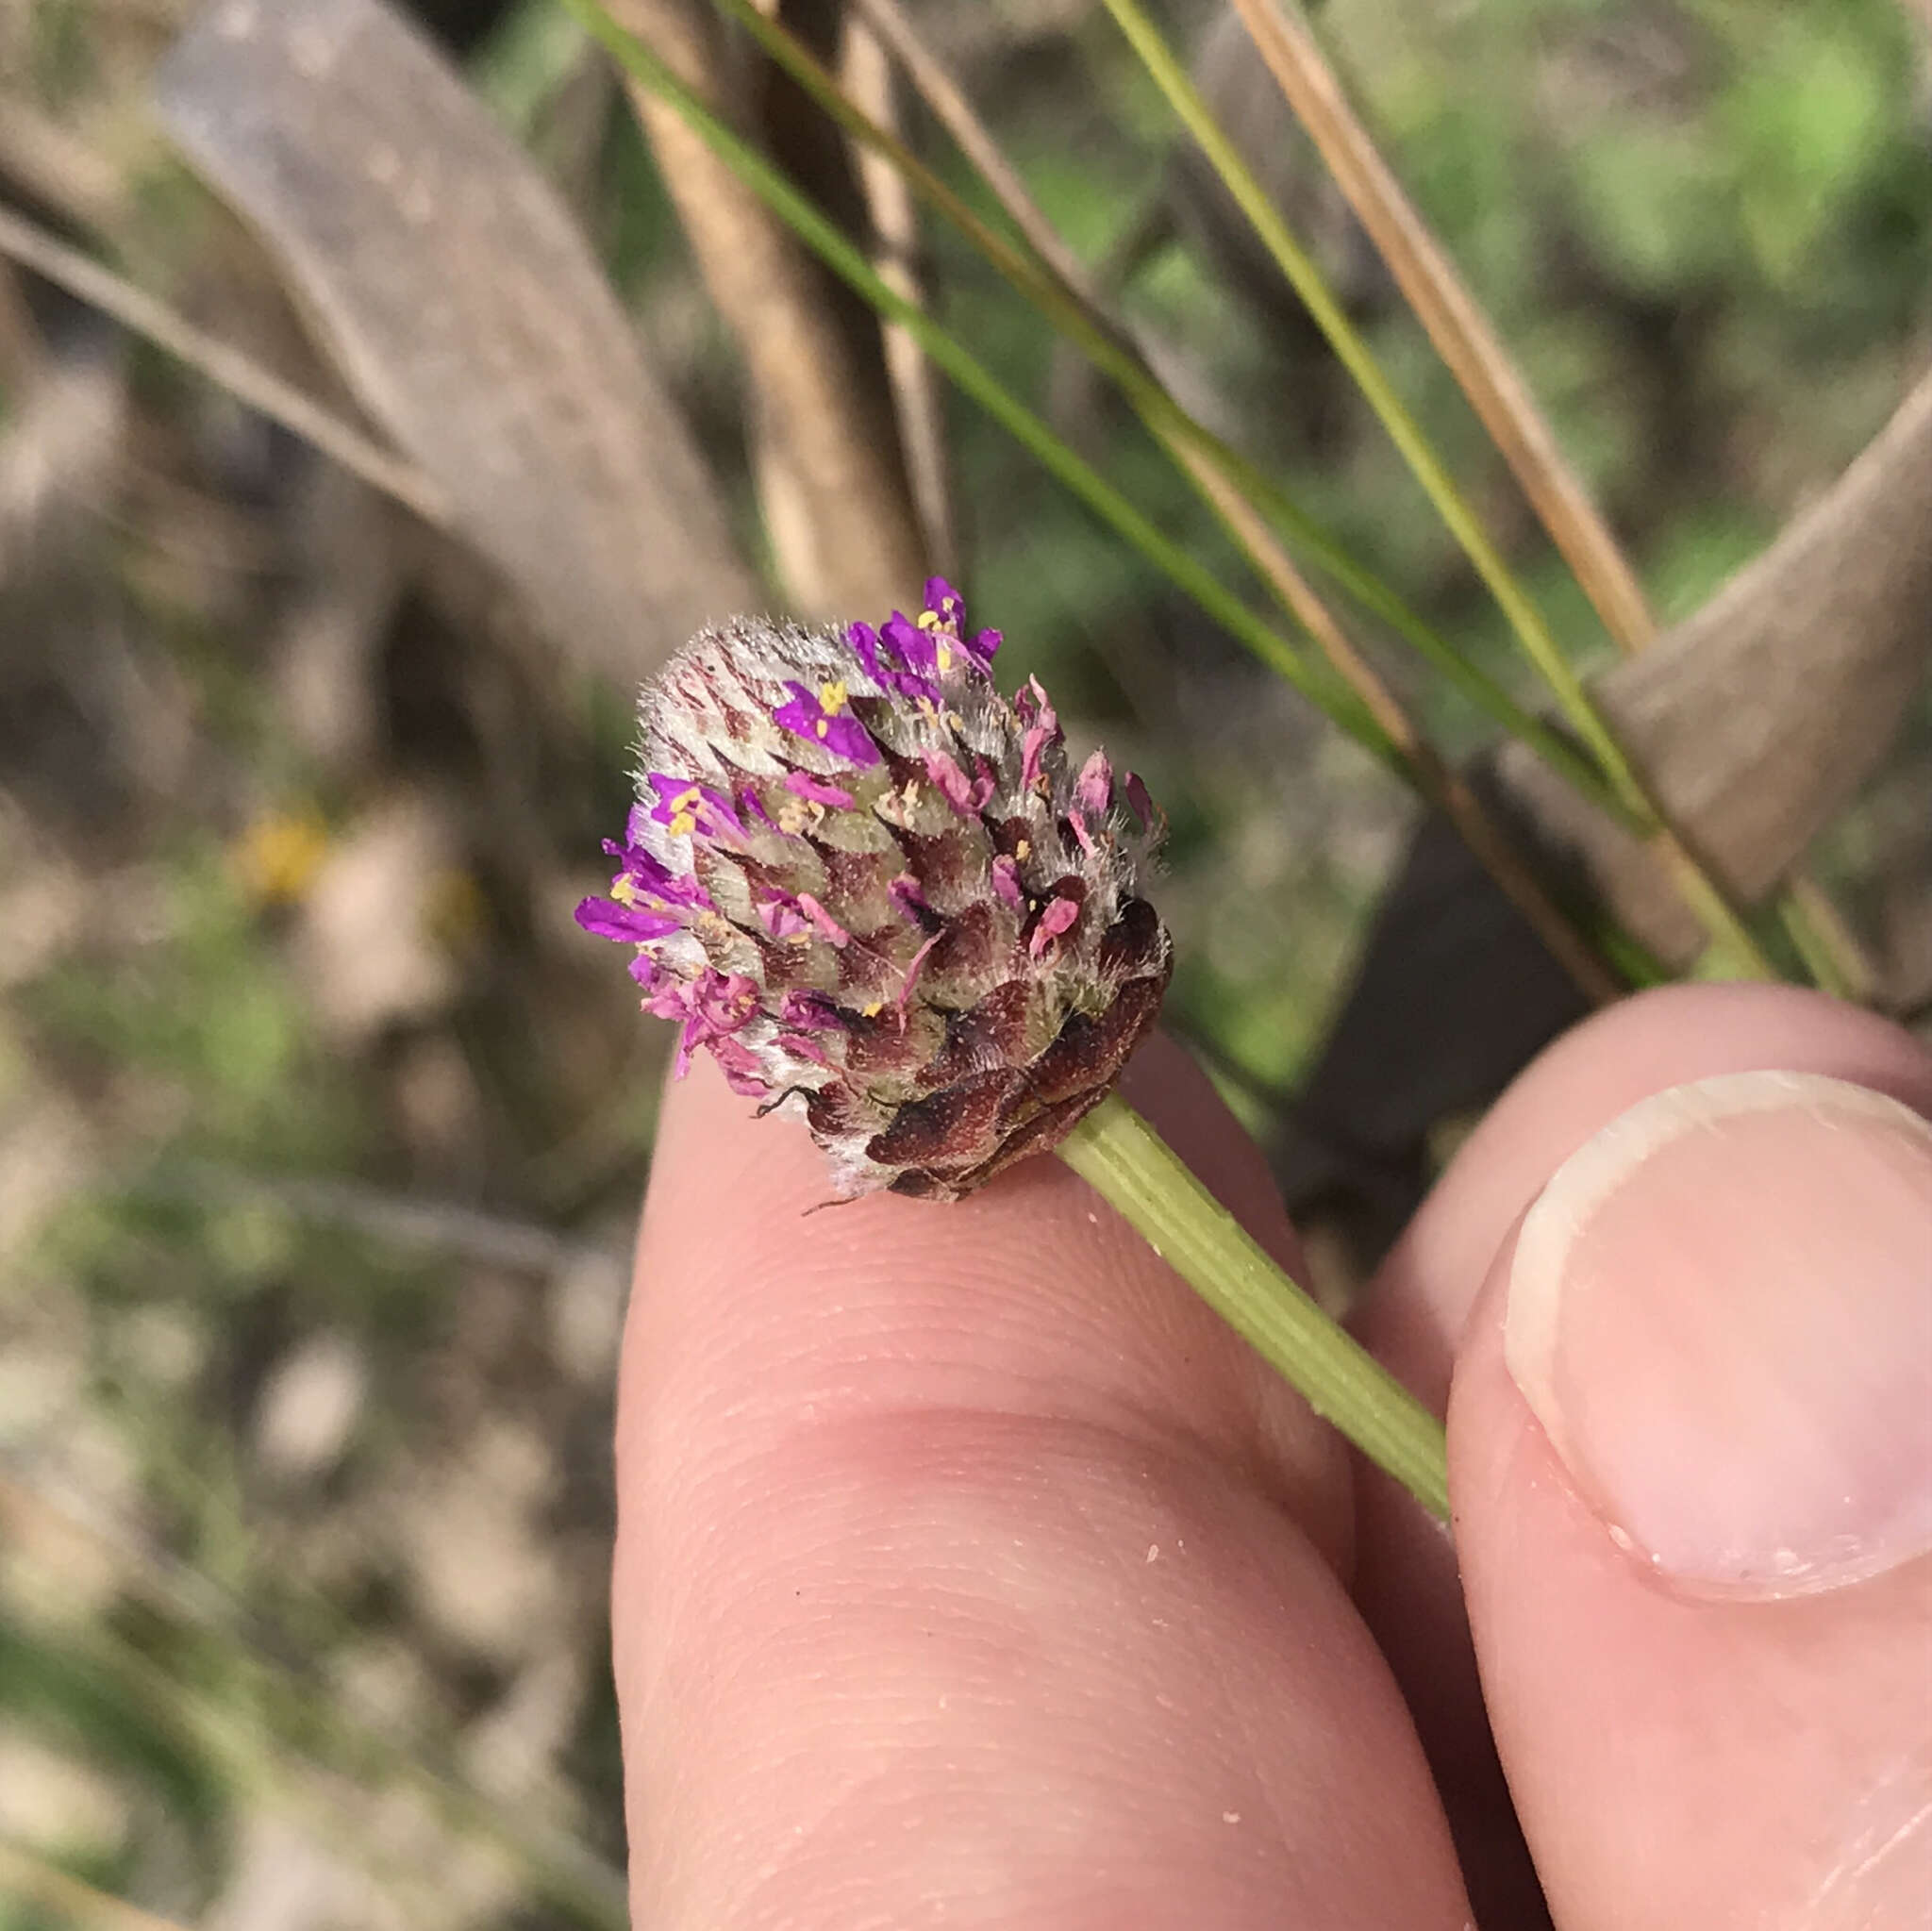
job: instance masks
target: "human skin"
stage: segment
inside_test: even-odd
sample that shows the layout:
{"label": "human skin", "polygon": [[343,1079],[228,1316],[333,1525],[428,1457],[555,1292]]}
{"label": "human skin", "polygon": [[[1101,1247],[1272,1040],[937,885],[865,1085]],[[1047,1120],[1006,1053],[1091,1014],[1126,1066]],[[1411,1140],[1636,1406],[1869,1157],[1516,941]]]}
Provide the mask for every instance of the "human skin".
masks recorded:
{"label": "human skin", "polygon": [[[621,1382],[613,1649],[625,1746],[634,1922],[658,1931],[897,1927],[1436,1926],[1538,1924],[1564,1928],[1922,1924],[1932,1894],[1932,1367],[1911,1346],[1932,1295],[1932,1143],[1888,1115],[1867,1198],[1856,1095],[1689,1133],[1672,1157],[1695,1183],[1606,1209],[1574,1243],[1594,1298],[1564,1289],[1567,1347],[1531,1369],[1532,1282],[1513,1271],[1524,1212],[1543,1194],[1541,1252],[1582,1147],[1650,1094],[1760,1068],[1829,1075],[1932,1115],[1932,1055],[1874,1017],[1784,989],[1684,988],[1633,999],[1557,1043],[1491,1111],[1383,1266],[1358,1318],[1364,1340],[1449,1420],[1455,1546],[1338,1440],[1078,1179],[1053,1159],[1033,1160],[957,1207],[877,1197],[828,1210],[821,1156],[790,1123],[761,1122],[703,1065],[669,1096],[641,1234]],[[1842,1340],[1871,1384],[1856,1486],[1884,1504],[1866,1542],[1788,1589],[1661,1572],[1625,1519],[1695,1570],[1711,1528],[1808,1508],[1809,1457],[1749,1432],[1762,1377],[1702,1366],[1686,1385],[1725,1393],[1725,1427],[1616,1435],[1624,1391],[1674,1385],[1636,1322],[1703,1305],[1719,1346],[1791,1254],[1846,1275],[1825,1301],[1792,1287],[1790,1315],[1821,1360]],[[1183,1055],[1157,1040],[1131,1065],[1126,1093],[1292,1274],[1300,1255],[1260,1158]],[[1690,1504],[1625,1509],[1658,1440]],[[1625,1378],[1593,1411],[1592,1360]]]}

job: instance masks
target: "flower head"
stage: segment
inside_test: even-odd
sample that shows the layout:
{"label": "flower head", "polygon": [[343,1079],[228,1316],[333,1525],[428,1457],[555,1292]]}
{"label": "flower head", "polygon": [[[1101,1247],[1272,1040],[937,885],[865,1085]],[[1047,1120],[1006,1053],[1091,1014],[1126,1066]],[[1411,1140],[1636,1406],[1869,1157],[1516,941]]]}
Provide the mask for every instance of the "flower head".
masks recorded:
{"label": "flower head", "polygon": [[1022,1156],[1052,1146],[1105,1094],[1158,1010],[1171,967],[1168,935],[1138,889],[1138,871],[1164,828],[1137,776],[1117,779],[1100,752],[1072,773],[1057,716],[1036,681],[1008,703],[990,674],[999,632],[966,633],[959,593],[935,577],[919,614],[832,632],[742,620],[695,638],[643,695],[641,784],[608,894],[583,901],[576,919],[590,932],[631,945],[644,1009],[679,1023],[678,1074],[701,1046],[714,1056],[733,1089],[800,1116],[831,1157],[838,1190],[846,1198],[883,1188],[925,1198],[958,1198]]}

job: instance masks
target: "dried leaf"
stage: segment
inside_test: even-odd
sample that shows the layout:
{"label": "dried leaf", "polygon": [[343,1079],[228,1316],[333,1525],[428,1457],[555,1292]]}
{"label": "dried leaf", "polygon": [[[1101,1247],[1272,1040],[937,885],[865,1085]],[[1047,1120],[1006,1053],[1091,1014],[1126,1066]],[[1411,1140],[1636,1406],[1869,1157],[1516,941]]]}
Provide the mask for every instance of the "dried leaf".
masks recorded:
{"label": "dried leaf", "polygon": [[[1755,903],[1773,890],[1820,830],[1878,766],[1904,719],[1908,698],[1932,661],[1932,375],[1925,375],[1840,481],[1705,608],[1644,653],[1607,673],[1592,688],[1612,725],[1690,842],[1740,903]],[[1574,847],[1611,912],[1662,957],[1682,966],[1695,954],[1702,933],[1648,857],[1514,745],[1497,757],[1499,780],[1545,833]]]}
{"label": "dried leaf", "polygon": [[708,620],[762,600],[732,542],[716,485],[572,220],[553,191],[436,51],[381,0],[214,0],[173,48],[157,84],[167,128],[211,184],[254,225],[311,313],[357,395],[391,438],[449,496],[458,528],[518,589],[540,625],[584,664],[628,683]]}

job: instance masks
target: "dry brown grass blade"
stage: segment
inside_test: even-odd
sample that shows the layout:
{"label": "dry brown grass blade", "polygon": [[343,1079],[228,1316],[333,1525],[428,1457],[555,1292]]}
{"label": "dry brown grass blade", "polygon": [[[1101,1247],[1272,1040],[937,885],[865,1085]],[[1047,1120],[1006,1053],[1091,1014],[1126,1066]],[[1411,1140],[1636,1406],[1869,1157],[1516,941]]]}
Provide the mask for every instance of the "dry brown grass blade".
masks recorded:
{"label": "dry brown grass blade", "polygon": [[1583,484],[1567,461],[1504,346],[1350,107],[1341,85],[1311,35],[1275,0],[1231,0],[1265,61],[1441,355],[1455,375],[1613,638],[1628,652],[1642,647],[1656,628],[1641,586]]}
{"label": "dry brown grass blade", "polygon": [[[834,292],[805,251],[674,108],[633,81],[628,88],[713,299],[741,349],[753,393],[751,434],[770,535],[791,599],[809,614],[830,617],[902,604],[925,574],[925,557],[895,444],[890,405],[877,363],[844,325]],[[729,108],[725,72],[708,13],[695,0],[614,0],[608,13],[714,108]]]}
{"label": "dry brown grass blade", "polygon": [[[1595,682],[1593,695],[1672,816],[1740,902],[1754,903],[1769,892],[1884,757],[1932,656],[1932,373],[1926,374],[1840,481],[1697,614]],[[1612,913],[1662,958],[1680,966],[1695,955],[1701,933],[1643,852],[1512,745],[1498,754],[1499,775],[1542,825],[1575,847]]]}
{"label": "dry brown grass blade", "polygon": [[86,256],[53,238],[13,210],[0,207],[0,251],[165,351],[435,525],[448,524],[450,505],[441,489],[411,464],[378,444],[243,353],[195,327],[164,304]]}
{"label": "dry brown grass blade", "polygon": [[[885,360],[913,501],[930,564],[943,576],[958,574],[958,552],[945,436],[942,387],[937,371],[914,337],[899,324],[882,324]],[[920,235],[917,203],[907,178],[884,158],[858,145],[853,159],[876,239],[875,267],[892,288],[924,307],[926,297],[918,268]],[[880,125],[899,133],[895,78],[888,50],[874,29],[855,19],[846,25],[841,64],[843,82],[849,93]]]}
{"label": "dry brown grass blade", "polygon": [[157,81],[163,121],[198,169],[259,233],[364,407],[448,498],[453,525],[514,585],[538,625],[584,665],[625,685],[718,611],[758,601],[713,477],[560,198],[436,49],[383,0],[215,0],[173,48]]}
{"label": "dry brown grass blade", "polygon": [[940,58],[932,53],[897,0],[852,0],[858,14],[874,29],[903,68],[936,118],[988,183],[1001,206],[1038,256],[1068,288],[1096,311],[1101,304],[1088,270],[1033,200],[1023,180],[980,119],[968,97]]}

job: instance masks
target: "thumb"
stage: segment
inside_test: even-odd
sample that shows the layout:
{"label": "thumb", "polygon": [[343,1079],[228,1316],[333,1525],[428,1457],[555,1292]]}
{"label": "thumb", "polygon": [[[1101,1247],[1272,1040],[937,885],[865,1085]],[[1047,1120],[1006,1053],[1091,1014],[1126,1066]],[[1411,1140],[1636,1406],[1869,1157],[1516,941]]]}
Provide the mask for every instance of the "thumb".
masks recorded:
{"label": "thumb", "polygon": [[1932,1886],[1932,1125],[1895,1100],[1820,1075],[1752,1073],[1709,1078],[1642,1100],[1564,1162],[1507,1243],[1462,1342],[1450,1412],[1452,1488],[1471,1626],[1501,1758],[1557,1922],[1567,1931],[1629,1926],[1902,1927],[1924,1923]]}

